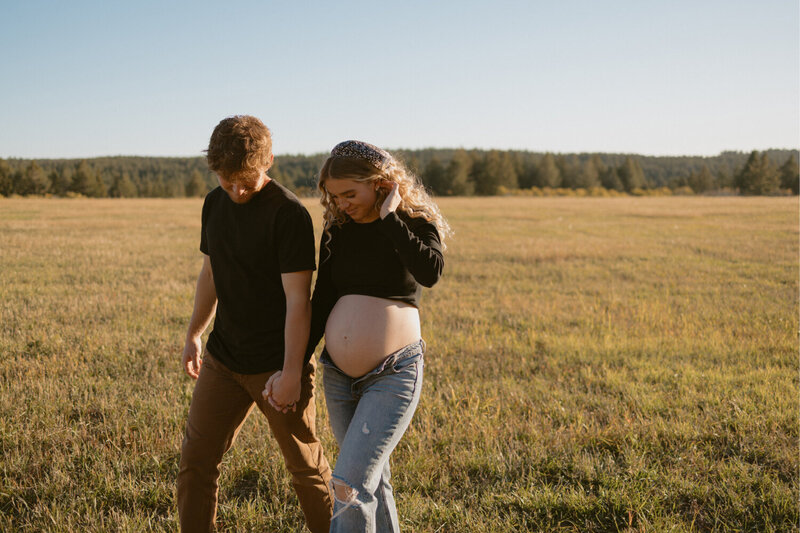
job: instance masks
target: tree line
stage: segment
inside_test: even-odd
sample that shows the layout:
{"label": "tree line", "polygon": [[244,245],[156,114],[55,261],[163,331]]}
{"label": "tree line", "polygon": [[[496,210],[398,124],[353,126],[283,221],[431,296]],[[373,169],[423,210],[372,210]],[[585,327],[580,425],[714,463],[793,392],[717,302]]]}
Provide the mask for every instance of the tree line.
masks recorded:
{"label": "tree line", "polygon": [[[440,196],[492,195],[551,190],[615,191],[619,193],[642,194],[655,190],[684,194],[720,193],[753,195],[798,194],[798,150],[768,150],[761,152],[725,152],[713,157],[685,156],[660,157],[629,154],[560,154],[519,151],[449,149],[395,150],[394,151],[434,194]],[[77,160],[61,159],[0,159],[0,196],[35,195],[105,197],[201,197],[218,185],[215,176],[209,172],[204,157],[181,158],[120,156]],[[318,171],[327,154],[277,156],[269,175],[303,197],[313,195]]]}

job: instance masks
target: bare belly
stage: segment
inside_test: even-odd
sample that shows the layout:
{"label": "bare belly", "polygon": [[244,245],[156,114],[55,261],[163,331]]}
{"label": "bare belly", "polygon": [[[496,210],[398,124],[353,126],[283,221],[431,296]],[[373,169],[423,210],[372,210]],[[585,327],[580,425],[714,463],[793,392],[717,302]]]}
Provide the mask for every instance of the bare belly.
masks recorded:
{"label": "bare belly", "polygon": [[338,368],[351,377],[360,377],[373,369],[390,354],[420,339],[421,335],[419,315],[417,308],[403,302],[362,295],[345,295],[338,300],[327,320],[325,334],[325,346],[331,358]]}

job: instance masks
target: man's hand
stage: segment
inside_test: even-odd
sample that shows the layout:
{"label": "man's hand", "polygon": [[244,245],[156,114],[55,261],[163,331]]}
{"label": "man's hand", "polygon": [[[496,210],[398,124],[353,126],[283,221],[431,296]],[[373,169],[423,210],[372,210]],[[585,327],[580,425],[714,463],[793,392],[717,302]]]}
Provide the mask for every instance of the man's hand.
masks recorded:
{"label": "man's hand", "polygon": [[299,378],[292,378],[281,371],[276,371],[269,379],[266,384],[262,395],[270,404],[274,408],[283,413],[290,411],[296,412],[296,405],[300,398],[301,388],[301,383]]}
{"label": "man's hand", "polygon": [[182,360],[184,371],[192,378],[197,380],[202,362],[202,334],[208,326],[215,312],[217,303],[216,289],[214,284],[213,273],[209,256],[203,255],[203,266],[198,277],[193,311],[186,337]]}
{"label": "man's hand", "polygon": [[286,298],[286,318],[284,328],[285,349],[283,369],[271,375],[262,394],[276,410],[284,413],[296,411],[296,403],[300,400],[301,388],[301,378],[303,374],[303,361],[309,333],[311,309],[310,300],[310,284],[312,274],[311,270],[281,273],[281,280]]}
{"label": "man's hand", "polygon": [[190,377],[196,380],[199,375],[200,368],[202,364],[202,342],[200,337],[190,337],[187,338],[183,353],[182,364],[185,371]]}

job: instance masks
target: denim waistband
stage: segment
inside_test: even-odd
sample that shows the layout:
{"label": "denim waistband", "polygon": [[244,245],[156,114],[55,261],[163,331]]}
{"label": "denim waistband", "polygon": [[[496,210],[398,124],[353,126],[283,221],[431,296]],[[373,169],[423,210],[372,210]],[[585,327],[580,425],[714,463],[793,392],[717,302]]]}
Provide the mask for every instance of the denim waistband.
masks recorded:
{"label": "denim waistband", "polygon": [[[380,363],[372,370],[363,376],[356,378],[350,378],[356,381],[361,380],[373,375],[383,372],[387,367],[391,367],[397,362],[410,357],[423,355],[426,348],[425,340],[421,339],[405,346],[396,351],[391,353]],[[324,347],[320,357],[320,363],[332,367],[341,372],[330,357],[326,347]]]}

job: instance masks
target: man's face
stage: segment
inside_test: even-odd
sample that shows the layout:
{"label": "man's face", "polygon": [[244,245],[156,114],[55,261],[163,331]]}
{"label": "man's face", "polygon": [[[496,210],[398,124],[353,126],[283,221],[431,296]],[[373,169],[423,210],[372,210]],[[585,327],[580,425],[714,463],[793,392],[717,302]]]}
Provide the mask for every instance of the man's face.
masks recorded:
{"label": "man's face", "polygon": [[240,204],[244,204],[250,201],[254,195],[262,189],[266,185],[269,180],[264,169],[244,171],[226,175],[219,173],[217,175],[220,186],[224,189],[233,202]]}

